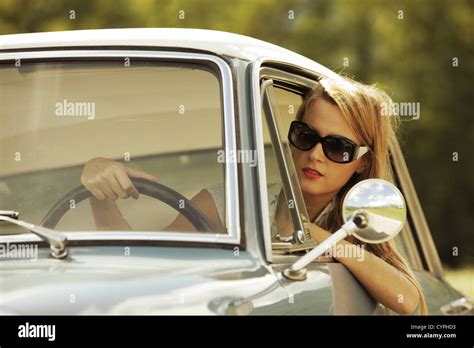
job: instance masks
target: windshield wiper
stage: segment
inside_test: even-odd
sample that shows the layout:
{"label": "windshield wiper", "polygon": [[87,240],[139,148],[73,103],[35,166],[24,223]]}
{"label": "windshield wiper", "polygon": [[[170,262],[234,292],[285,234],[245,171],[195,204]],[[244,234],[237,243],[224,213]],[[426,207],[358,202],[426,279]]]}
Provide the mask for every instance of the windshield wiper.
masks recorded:
{"label": "windshield wiper", "polygon": [[58,259],[62,259],[68,256],[68,251],[66,246],[67,242],[66,236],[59,232],[51,229],[26,222],[18,219],[19,215],[19,212],[13,211],[8,211],[0,210],[0,222],[4,221],[12,223],[22,227],[30,231],[38,236],[44,240],[49,244],[52,251],[51,254],[54,258]]}

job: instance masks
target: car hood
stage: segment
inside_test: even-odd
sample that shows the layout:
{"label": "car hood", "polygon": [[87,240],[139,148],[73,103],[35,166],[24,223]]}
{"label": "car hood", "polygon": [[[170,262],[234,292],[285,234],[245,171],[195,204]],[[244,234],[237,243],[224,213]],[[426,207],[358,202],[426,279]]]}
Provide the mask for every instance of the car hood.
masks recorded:
{"label": "car hood", "polygon": [[230,250],[141,247],[131,247],[128,254],[123,247],[70,248],[70,256],[64,260],[49,259],[45,248],[40,253],[37,260],[8,260],[0,261],[0,314],[44,314],[49,315],[72,314],[179,314],[213,313],[212,309],[208,308],[208,304],[217,299],[230,296],[238,297],[257,292],[275,282],[276,278],[250,254],[242,251],[238,258]]}

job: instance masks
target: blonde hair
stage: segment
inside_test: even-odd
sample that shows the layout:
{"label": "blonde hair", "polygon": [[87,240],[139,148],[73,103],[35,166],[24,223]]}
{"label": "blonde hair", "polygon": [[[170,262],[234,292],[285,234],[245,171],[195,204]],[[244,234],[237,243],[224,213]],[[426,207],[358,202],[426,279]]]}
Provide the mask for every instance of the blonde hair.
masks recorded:
{"label": "blonde hair", "polygon": [[[392,100],[386,93],[374,86],[362,84],[345,77],[340,80],[325,78],[319,81],[318,85],[307,94],[296,115],[296,120],[302,120],[311,103],[322,98],[338,106],[349,126],[361,144],[370,147],[371,151],[364,156],[364,160],[369,164],[362,173],[355,173],[339,191],[335,198],[338,209],[334,209],[330,212],[326,221],[326,226],[321,226],[334,233],[343,223],[342,212],[342,202],[349,189],[356,183],[364,179],[375,178],[385,179],[390,181],[393,177],[389,154],[389,144],[397,139],[395,133],[400,121],[395,117],[382,115],[381,108]],[[422,289],[404,258],[397,250],[394,241],[377,244],[367,244],[349,236],[348,240],[356,244],[363,245],[365,249],[381,258],[401,272],[417,288],[420,298],[418,309],[421,315],[427,314],[427,308]]]}

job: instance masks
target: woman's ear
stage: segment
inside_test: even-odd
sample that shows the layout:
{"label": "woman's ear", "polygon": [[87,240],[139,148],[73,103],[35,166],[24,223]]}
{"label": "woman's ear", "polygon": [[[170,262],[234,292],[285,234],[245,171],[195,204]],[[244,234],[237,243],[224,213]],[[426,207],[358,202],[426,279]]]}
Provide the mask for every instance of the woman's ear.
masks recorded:
{"label": "woman's ear", "polygon": [[364,156],[361,160],[358,167],[357,166],[356,172],[359,174],[364,173],[362,172],[366,171],[369,166],[369,162]]}
{"label": "woman's ear", "polygon": [[356,173],[361,174],[363,171],[364,173],[365,167],[365,161],[363,160],[362,159],[359,165],[356,170]]}

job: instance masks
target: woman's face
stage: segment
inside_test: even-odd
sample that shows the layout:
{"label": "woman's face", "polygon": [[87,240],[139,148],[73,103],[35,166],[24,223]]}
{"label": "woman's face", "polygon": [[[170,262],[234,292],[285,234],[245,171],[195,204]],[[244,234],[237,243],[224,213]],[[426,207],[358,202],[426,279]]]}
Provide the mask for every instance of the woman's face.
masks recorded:
{"label": "woman's face", "polygon": [[[346,164],[342,164],[333,162],[326,157],[323,151],[321,142],[308,151],[302,151],[295,148],[294,157],[295,166],[302,191],[307,195],[321,195],[336,194],[352,176],[356,171],[360,173],[363,169],[363,157]],[[311,103],[302,121],[308,124],[319,133],[320,136],[324,137],[328,135],[338,135],[343,136],[352,140],[359,145],[355,135],[350,129],[341,112],[338,106],[323,99],[317,99]],[[316,170],[323,175],[317,175],[308,169]]]}

